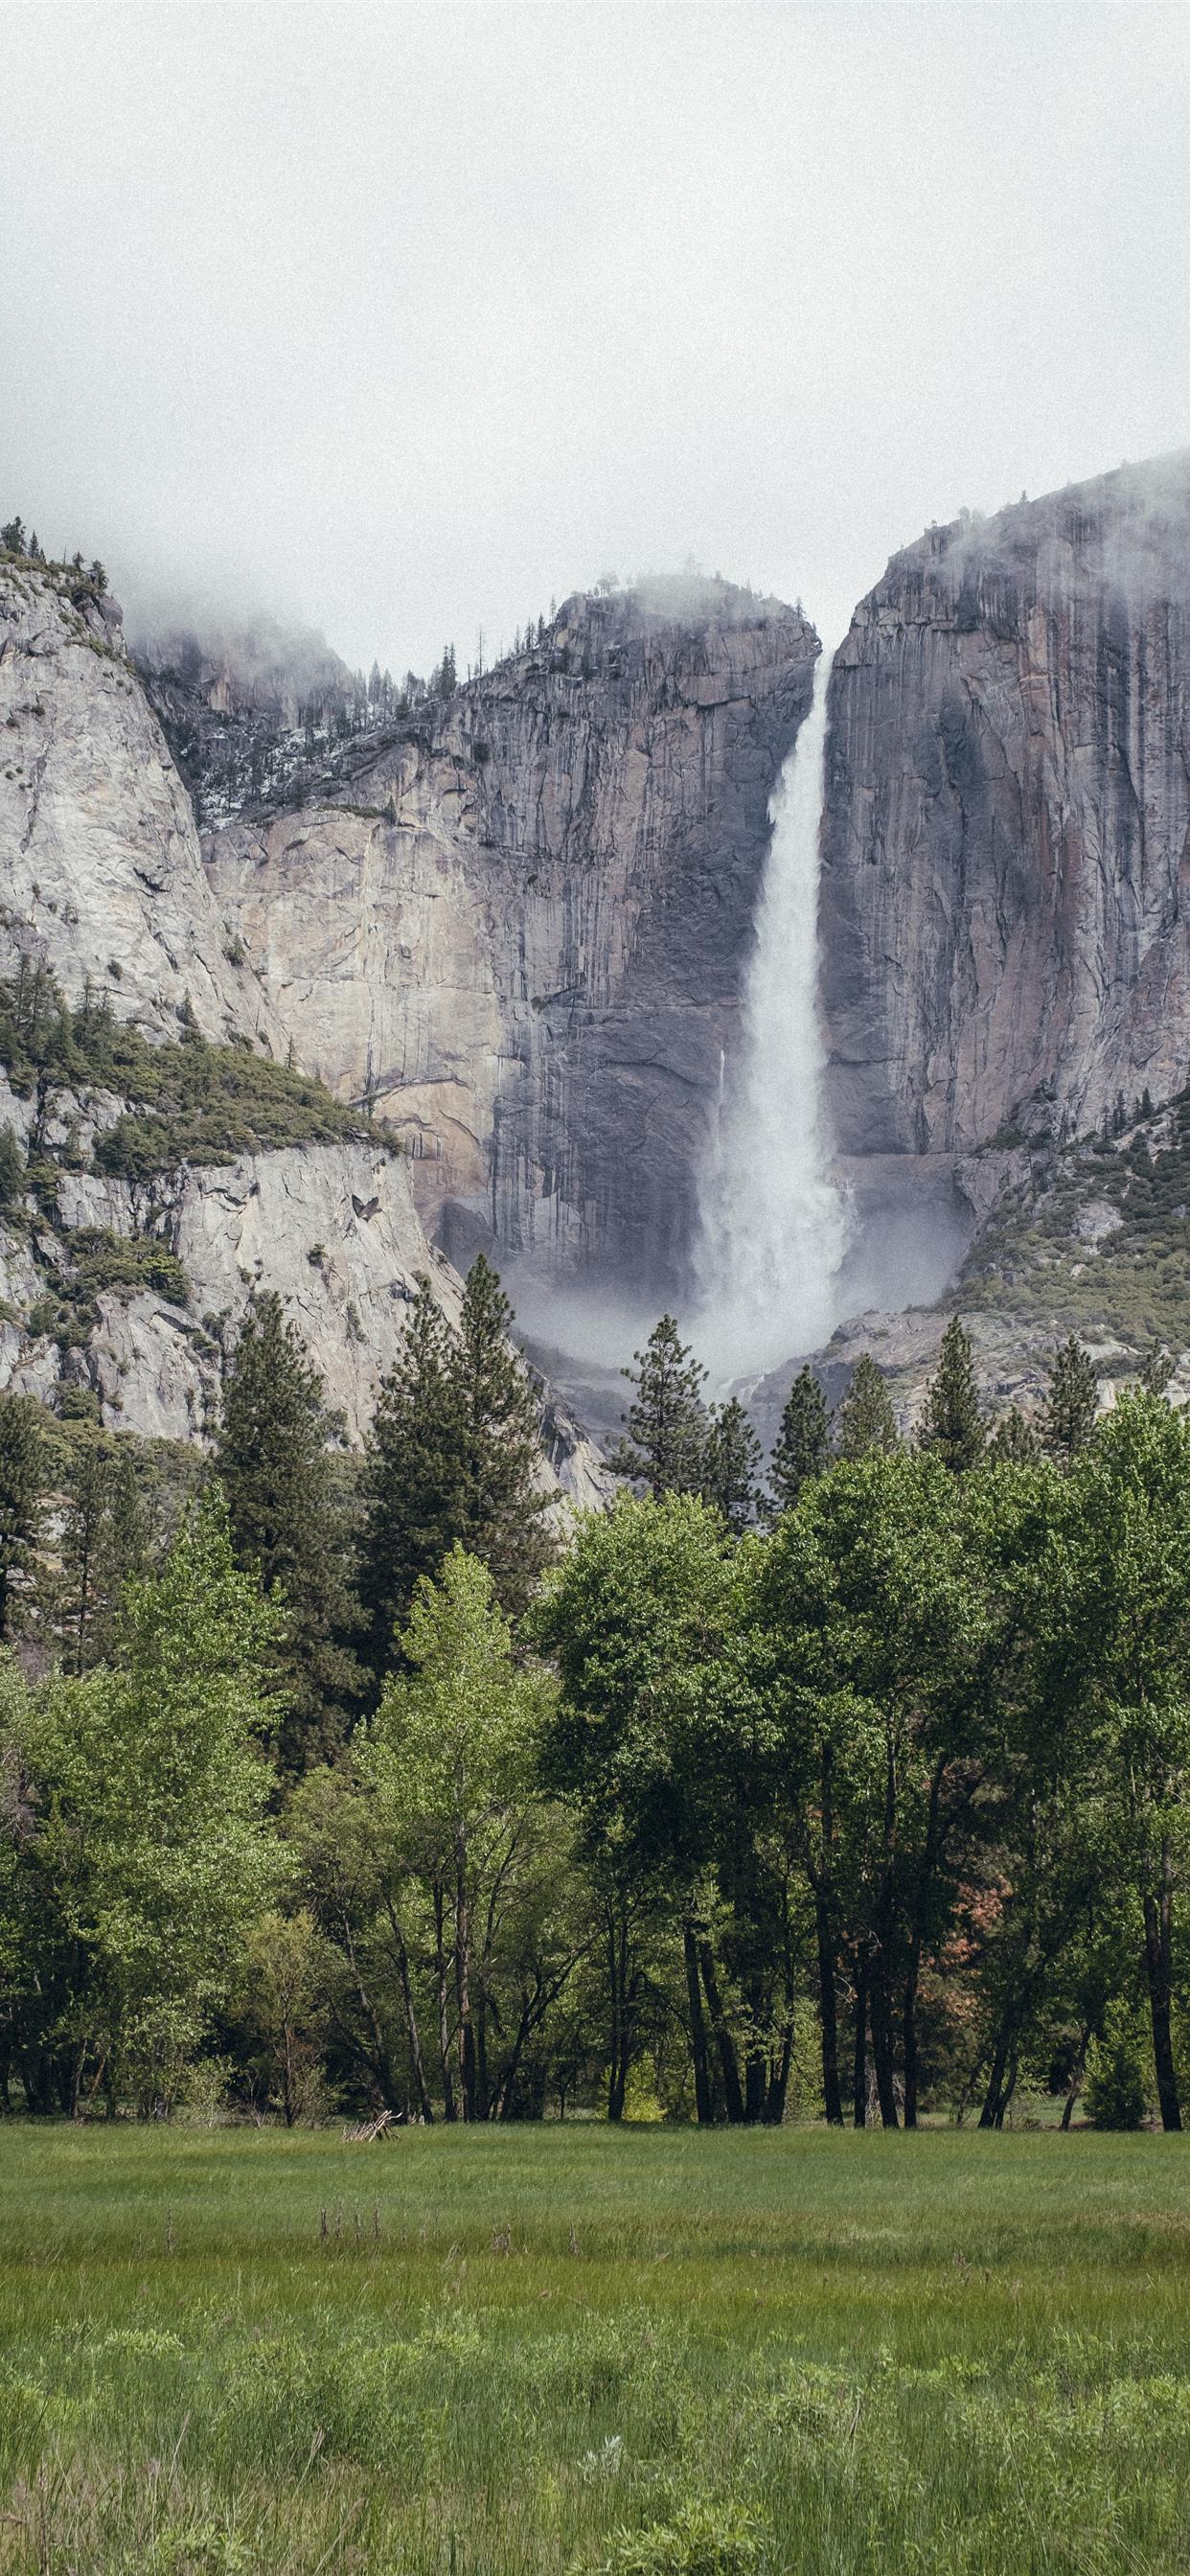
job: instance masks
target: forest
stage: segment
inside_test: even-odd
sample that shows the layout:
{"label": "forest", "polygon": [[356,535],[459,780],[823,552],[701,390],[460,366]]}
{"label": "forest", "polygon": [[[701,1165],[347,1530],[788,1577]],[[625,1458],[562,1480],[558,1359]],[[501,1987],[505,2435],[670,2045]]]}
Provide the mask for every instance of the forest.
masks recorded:
{"label": "forest", "polygon": [[480,1257],[453,1326],[423,1283],[362,1464],[343,1451],[314,1366],[275,1296],[258,1294],[226,1363],[221,1416],[207,1467],[152,1485],[135,1442],[75,1424],[66,1467],[32,1398],[0,1400],[0,2099],[8,2113],[166,2116],[180,2104],[292,2125],[346,2113],[431,2123],[575,2116],[774,2125],[794,2115],[892,2127],[936,2116],[995,2128],[1057,2097],[1101,2126],[1180,2125],[1187,1994],[1179,1902],[1189,1855],[1190,1428],[1165,1399],[1161,1359],[1103,1416],[1089,1359],[1073,1340],[1057,1354],[1044,1414],[988,1426],[962,1324],[949,1325],[916,1440],[900,1439],[880,1372],[861,1360],[835,1422],[809,1368],[795,1380],[767,1475],[742,1406],[704,1406],[701,1371],[668,1316],[633,1365],[615,1502],[560,1529],[539,1481],[536,1385],[512,1343],[509,1301]]}

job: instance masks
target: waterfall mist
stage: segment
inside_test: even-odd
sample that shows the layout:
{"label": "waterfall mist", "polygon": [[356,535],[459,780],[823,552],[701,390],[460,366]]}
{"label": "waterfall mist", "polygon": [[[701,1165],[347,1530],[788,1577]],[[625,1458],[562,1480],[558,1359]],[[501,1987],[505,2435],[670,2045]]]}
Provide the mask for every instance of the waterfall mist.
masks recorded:
{"label": "waterfall mist", "polygon": [[746,990],[742,1056],[734,1081],[728,1069],[700,1195],[701,1236],[697,1258],[699,1303],[694,1336],[714,1378],[724,1381],[759,1374],[822,1343],[838,1319],[837,1276],[849,1239],[846,1201],[832,1176],[822,1103],[823,1046],[818,1016],[817,906],[829,657],[824,651],[815,669],[813,700],[771,802],[772,835],[755,923],[755,941]]}

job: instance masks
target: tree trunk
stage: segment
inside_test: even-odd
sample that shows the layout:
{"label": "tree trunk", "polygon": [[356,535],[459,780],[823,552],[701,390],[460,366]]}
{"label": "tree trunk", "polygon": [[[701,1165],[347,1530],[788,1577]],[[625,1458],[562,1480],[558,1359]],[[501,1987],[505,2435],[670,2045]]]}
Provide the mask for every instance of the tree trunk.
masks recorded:
{"label": "tree trunk", "polygon": [[866,1951],[860,1948],[857,1952],[855,1978],[856,1990],[853,2068],[853,2126],[860,2130],[866,2125],[867,2105],[867,2009],[868,1963]]}
{"label": "tree trunk", "polygon": [[607,1909],[610,2019],[610,2039],[607,2117],[610,2123],[619,2122],[623,2116],[627,2075],[626,1974],[627,1927],[623,1907],[617,1923],[615,1906],[609,1901]]}
{"label": "tree trunk", "polygon": [[791,2015],[784,2026],[779,2059],[770,2076],[767,2098],[763,2117],[766,2125],[781,2125],[784,2119],[789,2079],[791,2070],[794,2032],[793,2020]]}
{"label": "tree trunk", "polygon": [[903,2023],[904,2123],[905,2129],[915,2129],[917,2124],[918,2062],[917,2027],[917,2004],[920,1970],[920,1937],[915,1933],[911,1947],[904,1994]]}
{"label": "tree trunk", "polygon": [[401,1997],[415,2090],[421,2119],[427,2125],[432,2123],[434,2114],[427,2089],[406,1945],[403,1933],[390,1901],[388,1911],[396,1948]]}
{"label": "tree trunk", "polygon": [[836,1963],[828,1906],[824,1893],[816,1895],[816,1920],[824,2107],[827,2122],[832,2125],[843,2125],[843,2107],[839,2074]]}
{"label": "tree trunk", "polygon": [[466,1840],[461,1828],[456,1838],[455,1934],[455,1971],[461,2101],[463,2122],[474,2122],[476,2115],[476,2087],[475,2042],[470,2003],[470,1919],[466,1888]]}
{"label": "tree trunk", "polygon": [[444,1940],[444,1900],[442,1888],[435,1884],[434,1900],[437,2001],[438,2005],[438,2041],[443,2087],[445,2122],[452,2123],[457,2119],[453,2080],[450,2061],[448,1984]]}
{"label": "tree trunk", "polygon": [[869,2012],[877,2093],[883,2127],[894,2130],[899,2126],[895,2092],[892,2041],[885,1955],[882,1951],[869,1965]]}
{"label": "tree trunk", "polygon": [[705,2025],[702,2008],[697,1942],[693,1924],[688,1920],[683,1927],[683,1943],[691,2033],[691,2043],[695,2093],[696,2118],[700,2126],[710,2124],[713,2115]]}
{"label": "tree trunk", "polygon": [[1150,1999],[1156,2081],[1163,2130],[1181,2131],[1182,2122],[1171,2029],[1172,1968],[1172,1895],[1169,1845],[1162,1846],[1162,1885],[1159,1899],[1146,1894],[1144,1900],[1145,1957]]}
{"label": "tree trunk", "polygon": [[745,2114],[735,2046],[727,2024],[717,1980],[712,1944],[704,1934],[699,1941],[699,1959],[707,2002],[721,2066],[728,2120],[731,2125],[743,2125]]}
{"label": "tree trunk", "polygon": [[1082,2029],[1064,2105],[1060,2126],[1064,2133],[1070,2128],[1074,2106],[1082,2087],[1088,2047],[1092,2033],[1092,2024],[1086,2023]]}
{"label": "tree trunk", "polygon": [[1011,2017],[1006,2013],[1002,2018],[996,2041],[992,2064],[978,2125],[980,2129],[990,2129],[1001,2125],[1005,2097],[1006,2075],[1013,2035]]}

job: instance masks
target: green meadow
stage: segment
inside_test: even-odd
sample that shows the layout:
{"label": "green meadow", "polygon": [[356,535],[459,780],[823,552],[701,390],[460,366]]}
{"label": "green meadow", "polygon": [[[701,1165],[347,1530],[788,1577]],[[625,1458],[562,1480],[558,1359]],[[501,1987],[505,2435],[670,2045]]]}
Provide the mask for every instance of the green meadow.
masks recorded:
{"label": "green meadow", "polygon": [[954,2576],[1190,2569],[1190,2159],[1177,2137],[684,2131],[591,2125],[411,2131],[365,2146],[324,2133],[18,2125],[0,2132],[0,2568],[84,2573],[379,2570],[481,2576],[609,2568],[625,2576],[857,2575],[883,2569]]}

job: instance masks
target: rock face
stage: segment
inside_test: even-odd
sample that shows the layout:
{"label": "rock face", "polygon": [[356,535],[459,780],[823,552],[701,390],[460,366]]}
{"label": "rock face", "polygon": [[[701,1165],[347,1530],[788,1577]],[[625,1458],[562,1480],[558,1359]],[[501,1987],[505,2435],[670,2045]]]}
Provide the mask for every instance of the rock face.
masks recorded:
{"label": "rock face", "polygon": [[150,1034],[174,1033],[187,1001],[203,1035],[220,1042],[240,1033],[286,1050],[287,1038],[256,978],[241,961],[205,877],[191,807],[124,648],[119,607],[79,586],[75,598],[60,575],[0,565],[0,973],[8,973],[18,954],[37,955],[49,966],[71,1001],[88,981]]}
{"label": "rock face", "polygon": [[569,601],[534,648],[405,722],[322,801],[272,819],[236,822],[204,839],[207,875],[220,916],[233,922],[302,1061],[345,1097],[373,1096],[414,1154],[414,1187],[426,1224],[460,1259],[483,1240],[553,1273],[593,1268],[664,1290],[681,1279],[693,1237],[695,1177],[736,1026],[772,785],[809,704],[818,639],[800,612],[715,583]]}
{"label": "rock face", "polygon": [[[461,1284],[443,1256],[431,1254],[412,1200],[405,1160],[347,1144],[293,1148],[206,1170],[187,1167],[154,1189],[153,1228],[182,1262],[192,1290],[188,1309],[143,1294],[125,1302],[111,1292],[100,1299],[103,1322],[85,1354],[85,1370],[108,1415],[143,1436],[198,1437],[219,1387],[219,1351],[211,1332],[225,1321],[235,1331],[254,1288],[277,1291],[320,1368],[329,1405],[342,1413],[348,1438],[357,1444],[367,1432],[380,1379],[398,1354],[419,1274],[431,1275],[441,1307],[456,1318]],[[58,1210],[67,1229],[97,1228],[124,1238],[145,1232],[148,1194],[121,1180],[66,1172],[58,1182]]]}
{"label": "rock face", "polygon": [[931,532],[899,556],[858,610],[831,676],[822,896],[830,1103],[837,1145],[849,1157],[936,1157],[940,1174],[996,1139],[1004,1148],[1086,1132],[1142,1098],[1167,1099],[1190,1073],[1190,735],[1190,453]]}

